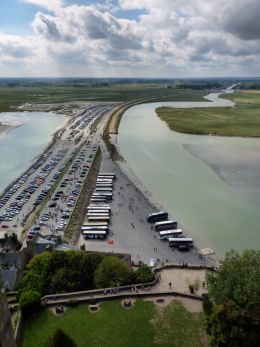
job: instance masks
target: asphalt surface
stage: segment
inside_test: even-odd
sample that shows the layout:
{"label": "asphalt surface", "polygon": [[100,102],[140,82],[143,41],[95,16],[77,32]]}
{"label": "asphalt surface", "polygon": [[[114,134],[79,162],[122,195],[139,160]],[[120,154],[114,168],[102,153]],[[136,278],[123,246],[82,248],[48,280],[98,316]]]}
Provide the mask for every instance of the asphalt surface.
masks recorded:
{"label": "asphalt surface", "polygon": [[141,261],[149,265],[151,259],[155,259],[157,263],[167,262],[171,262],[182,264],[183,262],[196,265],[202,265],[215,266],[215,262],[210,259],[201,259],[195,247],[189,251],[185,252],[181,252],[168,246],[168,241],[163,241],[158,239],[158,233],[151,228],[151,224],[146,222],[146,218],[150,213],[155,212],[155,209],[144,195],[122,171],[116,163],[112,161],[102,140],[99,136],[102,131],[104,124],[100,123],[99,129],[97,133],[99,139],[98,143],[102,151],[102,157],[101,172],[112,172],[116,174],[116,179],[113,186],[113,199],[110,204],[111,209],[110,228],[109,238],[105,240],[100,240],[84,239],[81,234],[78,245],[85,244],[86,250],[106,252],[119,252],[131,254],[132,258],[135,262]]}
{"label": "asphalt surface", "polygon": [[[95,144],[95,140],[90,134],[90,125],[99,117],[101,117],[113,108],[113,104],[99,104],[95,105],[91,104],[86,106],[78,112],[75,118],[71,118],[67,125],[60,132],[57,140],[51,148],[33,164],[33,168],[23,174],[23,179],[19,178],[15,183],[12,188],[0,198],[0,202],[5,203],[0,209],[0,228],[8,232],[16,232],[19,238],[26,223],[36,208],[34,204],[42,193],[42,202],[45,194],[48,193],[61,177],[64,173],[65,167],[79,148],[83,145],[80,155],[79,162],[75,163],[76,158],[69,168],[61,181],[69,180],[65,188],[59,184],[37,221],[30,230],[36,228],[41,230],[45,234],[57,231],[63,232],[64,228],[60,228],[56,229],[59,221],[64,220],[61,217],[63,211],[71,209],[74,205],[67,206],[67,199],[69,199],[73,191],[78,191],[80,186],[78,181],[82,181],[87,173],[88,169],[82,165],[89,166],[92,161]],[[62,192],[56,202],[52,200],[57,192]],[[46,220],[42,220],[43,214],[51,216]],[[50,209],[49,205],[55,202],[58,204]],[[6,202],[4,201],[4,197],[8,197],[8,192],[10,196]],[[74,200],[71,197],[70,201]]]}

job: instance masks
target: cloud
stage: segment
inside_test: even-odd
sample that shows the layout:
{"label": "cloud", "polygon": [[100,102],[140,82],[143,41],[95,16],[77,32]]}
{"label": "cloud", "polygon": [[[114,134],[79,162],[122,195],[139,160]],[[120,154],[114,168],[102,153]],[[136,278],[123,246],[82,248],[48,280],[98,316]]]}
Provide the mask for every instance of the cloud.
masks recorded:
{"label": "cloud", "polygon": [[223,14],[222,21],[223,26],[225,30],[244,40],[255,40],[260,39],[260,26],[259,13],[260,5],[259,0],[242,0],[244,1],[236,2],[233,1],[225,6],[225,10]]}
{"label": "cloud", "polygon": [[1,60],[19,60],[32,56],[33,53],[32,40],[28,38],[26,39],[25,40],[18,36],[10,35],[4,35],[0,34],[0,54]]}
{"label": "cloud", "polygon": [[49,10],[54,11],[62,7],[63,0],[19,0],[25,3],[33,4],[34,5],[45,8]]}
{"label": "cloud", "polygon": [[[158,76],[175,76],[231,74],[241,69],[240,75],[248,74],[249,68],[246,64],[251,63],[251,75],[259,74],[257,62],[260,58],[260,22],[257,17],[259,0],[245,0],[238,2],[234,0],[218,0],[212,1],[200,0],[129,0],[107,1],[103,4],[81,5],[66,5],[66,1],[56,0],[20,0],[25,2],[32,3],[42,7],[41,12],[36,13],[32,25],[34,32],[34,37],[15,37],[9,45],[0,45],[0,51],[11,59],[28,61],[36,68],[39,62],[44,63],[44,68],[52,73],[51,67],[58,68],[59,72],[70,71],[81,76],[86,71],[102,75],[102,71],[107,75],[127,73],[135,76],[156,74]],[[121,18],[119,14],[126,16],[128,12],[134,10],[143,10],[136,19]]]}

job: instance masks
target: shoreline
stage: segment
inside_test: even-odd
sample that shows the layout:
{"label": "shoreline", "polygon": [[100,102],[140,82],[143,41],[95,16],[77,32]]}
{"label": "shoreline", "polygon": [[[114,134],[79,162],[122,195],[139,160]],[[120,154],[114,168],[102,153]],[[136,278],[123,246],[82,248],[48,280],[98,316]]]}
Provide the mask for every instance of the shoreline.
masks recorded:
{"label": "shoreline", "polygon": [[[18,125],[17,123],[17,125],[13,124],[6,124],[0,123],[0,140],[1,140],[7,136],[9,132],[10,132],[17,128],[18,127],[22,126],[22,124]],[[4,130],[2,127],[3,125],[5,128]]]}
{"label": "shoreline", "polygon": [[[139,178],[134,171],[130,166],[121,153],[117,141],[117,135],[114,135],[112,144],[114,144],[116,148],[121,159],[113,161],[118,166],[119,170],[123,173],[136,189],[137,189],[147,202],[150,207],[155,210],[166,210],[167,212],[167,207],[166,207],[156,199],[156,197],[146,188],[144,184]],[[194,248],[198,251],[205,248],[211,248],[213,251],[214,253],[206,256],[206,260],[207,259],[214,262],[218,266],[220,260],[222,256],[218,250],[212,249],[209,244],[208,240],[204,238],[198,233],[189,227],[185,225],[178,221],[179,227],[185,230],[193,239],[195,244]]]}
{"label": "shoreline", "polygon": [[[117,140],[118,132],[121,120],[127,109],[136,105],[132,105],[126,108],[122,107],[119,111],[113,113],[108,121],[106,129],[104,130],[104,134],[108,136],[108,141],[104,141],[109,152],[108,142],[110,146],[114,147],[117,155],[115,159],[111,156],[113,161],[118,167],[124,175],[126,175],[129,180],[140,192],[144,197],[152,208],[159,209],[164,209],[164,207],[156,198],[152,193],[147,190],[144,184],[138,177],[123,156],[120,150]],[[191,227],[185,226],[185,230],[194,238],[195,243],[198,250],[205,248],[210,248],[209,242],[205,239],[198,233],[191,229]],[[218,264],[222,256],[221,252],[217,250],[213,249],[213,254],[206,256],[211,260]],[[222,99],[218,97],[223,94],[232,93],[232,91],[223,92],[223,91],[217,94],[217,99]],[[214,100],[209,100],[213,103],[214,103]]]}
{"label": "shoreline", "polygon": [[[66,127],[71,117],[64,115],[65,120],[64,121],[63,125],[59,126],[55,128],[52,134],[50,134],[50,138],[48,142],[36,156],[30,160],[27,167],[10,182],[7,186],[2,189],[4,190],[0,190],[0,196],[4,195],[6,191],[8,191],[22,175],[27,173],[40,159],[45,153],[49,151],[51,147],[55,144],[57,139],[57,135],[59,131]],[[9,132],[20,126],[24,125],[23,124],[19,124],[21,125],[14,126],[9,130],[8,131],[4,136],[6,136],[8,132]],[[1,141],[1,134],[3,134],[4,133],[0,133],[0,139]],[[52,113],[55,115],[54,111]]]}

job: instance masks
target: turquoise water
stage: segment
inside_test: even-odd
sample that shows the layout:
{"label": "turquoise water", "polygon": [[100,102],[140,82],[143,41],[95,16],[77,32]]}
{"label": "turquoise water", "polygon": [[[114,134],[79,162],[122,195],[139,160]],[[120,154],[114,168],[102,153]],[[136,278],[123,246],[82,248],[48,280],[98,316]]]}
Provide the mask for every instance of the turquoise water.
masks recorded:
{"label": "turquoise water", "polygon": [[44,149],[51,139],[52,135],[56,130],[56,129],[64,124],[66,118],[62,115],[55,115],[51,113],[37,112],[11,112],[9,113],[0,113],[0,121],[7,117],[14,119],[18,122],[20,120],[25,123],[11,131],[4,137],[0,139],[0,191],[2,191],[10,182],[24,171],[35,157]]}
{"label": "turquoise water", "polygon": [[[176,218],[181,222],[188,233],[197,236],[204,241],[203,246],[210,246],[221,255],[227,250],[232,248],[240,250],[248,248],[260,248],[260,199],[256,199],[254,186],[250,185],[256,183],[254,165],[257,155],[260,160],[260,139],[234,138],[192,135],[177,133],[170,131],[166,124],[157,117],[154,110],[163,104],[159,103],[136,105],[127,110],[121,121],[119,130],[118,141],[120,151],[137,176],[159,204],[163,206],[170,212],[171,216]],[[234,164],[240,164],[240,160],[245,153],[251,153],[247,157],[247,169]],[[197,103],[191,103],[194,108]],[[223,177],[228,177],[225,183]],[[228,166],[229,161],[233,165]]]}

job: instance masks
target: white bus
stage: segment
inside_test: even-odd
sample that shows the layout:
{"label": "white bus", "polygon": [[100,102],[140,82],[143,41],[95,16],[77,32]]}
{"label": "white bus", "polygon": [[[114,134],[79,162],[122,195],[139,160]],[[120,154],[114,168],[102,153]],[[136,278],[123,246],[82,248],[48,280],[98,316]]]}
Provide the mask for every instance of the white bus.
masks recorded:
{"label": "white bus", "polygon": [[160,231],[159,234],[159,239],[162,240],[168,240],[169,238],[173,238],[178,237],[182,235],[182,229],[171,229],[173,230],[168,230]]}
{"label": "white bus", "polygon": [[110,214],[110,210],[104,209],[89,209],[87,213],[91,213],[106,214]]}
{"label": "white bus", "polygon": [[180,237],[178,238],[169,238],[169,246],[172,247],[181,247],[179,246],[193,247],[193,240],[192,238]]}
{"label": "white bus", "polygon": [[97,178],[97,183],[107,183],[112,184],[113,182],[114,181],[110,178]]}
{"label": "white bus", "polygon": [[110,217],[108,216],[88,216],[88,220],[91,221],[109,221],[110,219]]}
{"label": "white bus", "polygon": [[113,195],[112,192],[101,192],[103,193],[99,192],[94,192],[92,195],[92,197],[104,197],[108,196],[108,197]]}
{"label": "white bus", "polygon": [[86,227],[82,226],[81,229],[82,232],[86,230],[86,231],[89,230],[103,230],[107,231],[109,230],[108,226],[100,226],[94,225],[91,227]]}
{"label": "white bus", "polygon": [[96,187],[100,187],[101,188],[105,187],[109,188],[113,188],[113,184],[111,183],[101,183],[97,182],[96,185]]}
{"label": "white bus", "polygon": [[81,226],[84,227],[100,226],[103,226],[108,227],[108,223],[106,222],[97,222],[91,223],[87,222],[89,223],[85,223]]}
{"label": "white bus", "polygon": [[87,231],[83,231],[83,234],[82,232],[84,238],[87,239],[106,239],[107,237],[107,232],[104,230],[85,230]]}
{"label": "white bus", "polygon": [[110,176],[114,178],[115,179],[116,178],[116,174],[114,173],[107,173],[99,172],[98,176]]}
{"label": "white bus", "polygon": [[107,216],[110,214],[108,212],[104,212],[96,211],[98,212],[89,211],[88,213],[87,211],[87,216],[96,216],[94,215],[103,216]]}
{"label": "white bus", "polygon": [[176,229],[177,227],[177,221],[175,220],[167,220],[169,221],[164,221],[158,222],[154,224],[153,228],[155,231],[159,231],[172,229]]}
{"label": "white bus", "polygon": [[95,190],[97,192],[101,192],[105,191],[108,192],[112,192],[113,190],[113,188],[107,187],[96,187]]}

